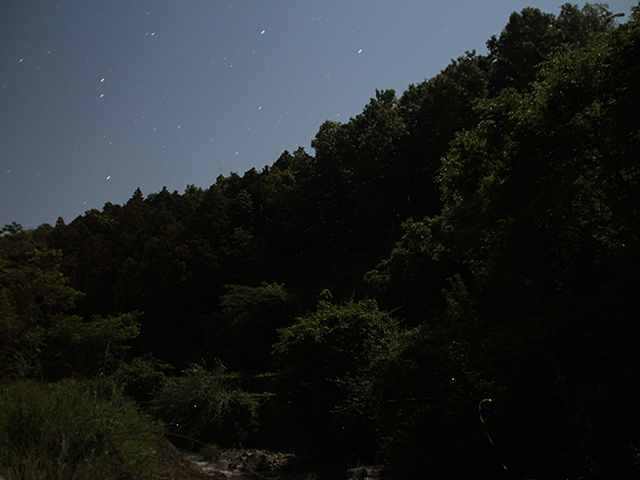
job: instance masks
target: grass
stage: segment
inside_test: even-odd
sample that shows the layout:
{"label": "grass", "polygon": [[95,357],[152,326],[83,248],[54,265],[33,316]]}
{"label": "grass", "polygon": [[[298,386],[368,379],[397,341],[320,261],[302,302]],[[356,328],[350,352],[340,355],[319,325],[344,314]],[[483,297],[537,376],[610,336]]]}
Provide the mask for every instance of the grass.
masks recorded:
{"label": "grass", "polygon": [[22,380],[0,385],[0,473],[7,480],[28,480],[139,479],[160,479],[174,477],[176,468],[183,468],[179,455],[163,437],[161,427],[147,416],[140,413],[133,402],[121,395],[114,382],[106,378],[85,381],[67,379],[54,383],[46,383],[30,380]]}

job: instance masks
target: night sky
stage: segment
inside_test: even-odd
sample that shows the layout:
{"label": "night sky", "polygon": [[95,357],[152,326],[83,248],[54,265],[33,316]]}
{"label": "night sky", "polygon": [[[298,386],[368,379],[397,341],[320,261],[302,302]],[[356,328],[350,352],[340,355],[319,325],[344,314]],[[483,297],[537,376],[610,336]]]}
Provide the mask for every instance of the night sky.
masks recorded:
{"label": "night sky", "polygon": [[[15,221],[30,229],[63,217],[67,223],[91,208],[101,209],[106,202],[124,204],[139,186],[145,195],[166,188],[182,192],[190,183],[207,189],[219,176],[272,164],[285,149],[292,152],[302,145],[311,155],[310,142],[324,120],[346,121],[359,113],[377,89],[395,89],[399,96],[410,85],[434,76],[468,49],[486,54],[486,40],[504,28],[511,12],[530,6],[558,15],[562,1],[523,0],[499,1],[456,0],[392,1],[159,1],[0,1],[0,226]],[[635,0],[608,1],[612,11],[629,14]]]}

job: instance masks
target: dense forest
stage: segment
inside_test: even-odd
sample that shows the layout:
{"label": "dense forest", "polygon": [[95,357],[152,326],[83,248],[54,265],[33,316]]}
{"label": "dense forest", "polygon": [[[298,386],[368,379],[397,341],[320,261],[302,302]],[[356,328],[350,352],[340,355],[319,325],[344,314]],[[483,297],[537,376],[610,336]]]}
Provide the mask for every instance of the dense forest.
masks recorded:
{"label": "dense forest", "polygon": [[[134,193],[124,205],[106,204],[73,220],[26,230],[16,223],[3,227],[0,243],[0,474],[7,478],[175,478],[170,464],[158,461],[178,449],[209,451],[242,446],[297,452],[316,460],[353,466],[379,464],[388,478],[465,478],[592,479],[640,477],[639,339],[640,283],[640,6],[622,21],[601,3],[580,8],[566,3],[558,16],[530,8],[512,14],[503,32],[487,41],[487,55],[467,52],[434,77],[409,87],[399,98],[393,90],[378,91],[360,113],[345,123],[325,121],[312,142],[313,155],[300,148],[260,170],[219,177],[208,189],[189,184],[183,192]],[[315,478],[331,477],[320,468]]]}

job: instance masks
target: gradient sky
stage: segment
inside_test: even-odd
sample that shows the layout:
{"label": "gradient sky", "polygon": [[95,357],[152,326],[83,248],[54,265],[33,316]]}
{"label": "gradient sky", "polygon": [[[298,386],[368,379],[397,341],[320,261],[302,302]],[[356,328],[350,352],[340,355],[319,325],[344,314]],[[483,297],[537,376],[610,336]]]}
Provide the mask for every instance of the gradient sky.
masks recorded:
{"label": "gradient sky", "polygon": [[[530,5],[557,15],[563,0],[488,1],[468,0],[381,1],[234,0],[187,1],[137,0],[27,1],[0,1],[0,226],[15,221],[30,229],[44,223],[54,224],[60,215],[68,222],[91,208],[101,209],[106,202],[123,204],[139,186],[145,195],[163,189],[183,191],[190,183],[207,189],[219,176],[272,164],[283,151],[304,147],[311,155],[310,142],[324,120],[346,121],[359,113],[377,89],[395,89],[399,96],[408,86],[434,76],[468,49],[486,53],[486,40],[503,29],[511,13]],[[636,1],[609,1],[612,12],[629,14]]]}

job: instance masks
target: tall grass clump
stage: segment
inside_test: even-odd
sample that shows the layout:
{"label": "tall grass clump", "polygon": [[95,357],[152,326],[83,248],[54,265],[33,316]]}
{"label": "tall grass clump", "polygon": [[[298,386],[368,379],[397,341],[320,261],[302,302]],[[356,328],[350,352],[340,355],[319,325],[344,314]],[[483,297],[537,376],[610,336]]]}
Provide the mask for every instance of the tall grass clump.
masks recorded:
{"label": "tall grass clump", "polygon": [[32,380],[22,380],[0,385],[0,471],[6,480],[23,479],[67,480],[72,479],[161,478],[166,476],[166,466],[157,460],[168,446],[162,438],[159,427],[148,418],[138,413],[132,402],[121,395],[110,380],[105,378],[88,381],[67,379],[54,383],[44,383]]}

